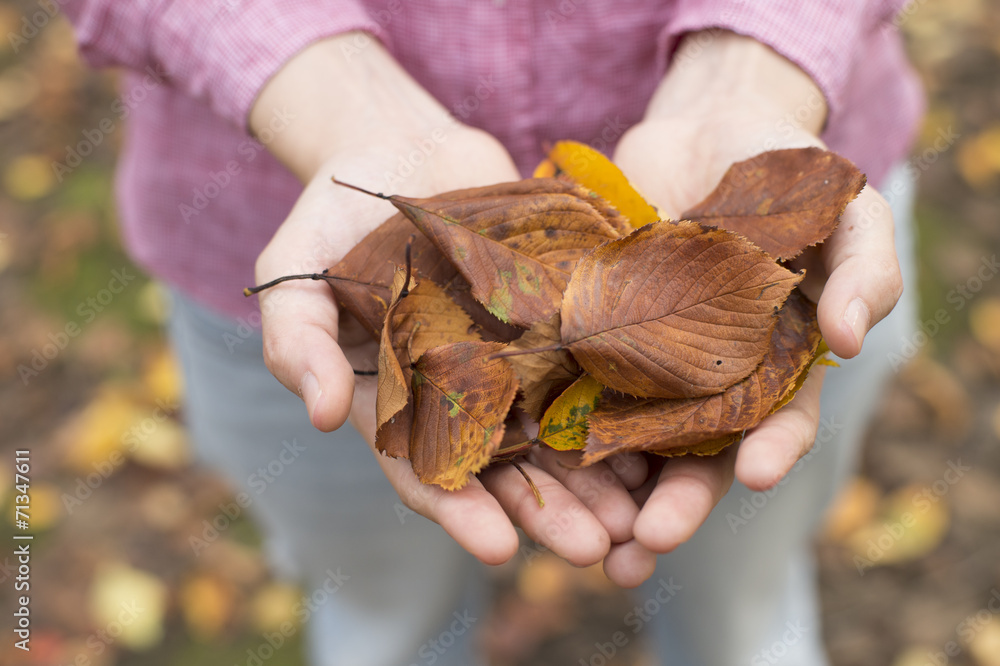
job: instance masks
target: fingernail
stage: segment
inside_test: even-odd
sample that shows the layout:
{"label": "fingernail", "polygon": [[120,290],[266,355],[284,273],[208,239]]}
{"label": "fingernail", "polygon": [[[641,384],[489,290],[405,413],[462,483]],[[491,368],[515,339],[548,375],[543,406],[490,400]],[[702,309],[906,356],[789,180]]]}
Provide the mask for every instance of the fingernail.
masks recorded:
{"label": "fingernail", "polygon": [[854,336],[860,349],[866,334],[869,328],[870,314],[868,307],[861,298],[856,298],[849,303],[844,315],[843,321]]}
{"label": "fingernail", "polygon": [[305,403],[311,417],[316,405],[322,393],[322,391],[316,378],[311,372],[307,371],[303,376],[299,390],[300,395]]}

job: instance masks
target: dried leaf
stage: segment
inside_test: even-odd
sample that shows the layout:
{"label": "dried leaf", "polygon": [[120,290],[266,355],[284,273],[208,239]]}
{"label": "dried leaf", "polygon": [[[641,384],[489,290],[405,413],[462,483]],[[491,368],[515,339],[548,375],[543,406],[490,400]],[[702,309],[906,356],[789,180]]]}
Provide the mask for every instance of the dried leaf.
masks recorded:
{"label": "dried leaf", "polygon": [[[525,412],[537,421],[551,402],[571,385],[583,372],[570,354],[564,349],[551,349],[550,351],[507,357],[519,380],[523,397],[519,404]],[[532,350],[560,345],[560,317],[557,312],[552,318],[536,323],[518,339],[509,345],[510,350]]]}
{"label": "dried leaf", "polygon": [[825,240],[837,226],[840,215],[866,184],[865,176],[848,160],[834,153],[811,147],[766,152],[731,166],[716,189],[703,201],[685,213],[682,218],[725,229],[744,235],[772,256],[781,260],[793,259],[806,248]]}
{"label": "dried leaf", "polygon": [[801,277],[786,270],[742,237],[724,230],[709,230],[690,223],[657,222],[637,230],[627,237],[601,245],[579,262],[563,300],[561,333],[564,345],[585,370],[608,388],[635,396],[676,398],[696,397],[718,393],[747,376],[757,367],[767,351],[776,313]]}
{"label": "dried leaf", "polygon": [[[811,364],[820,340],[814,305],[796,290],[782,309],[770,338],[770,347],[764,359],[750,376],[720,394],[694,399],[659,399],[633,400],[605,391],[600,405],[588,418],[589,435],[583,463],[589,464],[623,451],[647,451],[670,454],[675,448],[686,447],[679,452],[705,454],[713,448],[717,450],[739,439],[739,434],[756,425],[795,387],[797,378],[805,372]],[[731,436],[728,441],[705,445],[707,441]]]}
{"label": "dried leaf", "polygon": [[429,349],[454,342],[479,340],[470,317],[437,285],[429,280],[422,280],[414,286],[412,279],[406,296],[402,297],[406,271],[398,270],[394,281],[392,302],[383,325],[379,355],[379,374],[376,413],[377,426],[376,445],[382,451],[393,457],[408,457],[408,430],[403,437],[391,438],[390,434],[394,429],[383,430],[382,426],[404,409],[409,401],[412,375],[411,364]]}
{"label": "dried leaf", "polygon": [[507,193],[498,194],[492,189],[486,197],[481,190],[466,190],[466,198],[459,200],[389,198],[456,266],[470,285],[473,296],[501,321],[525,328],[558,312],[563,291],[577,261],[590,249],[603,242],[620,237],[619,227],[613,224],[592,205],[590,193],[558,180],[540,179],[507,184]]}
{"label": "dried leaf", "polygon": [[490,357],[505,347],[501,342],[457,342],[428,350],[414,365],[414,420],[411,439],[410,458],[415,473],[422,482],[436,484],[447,490],[458,490],[466,484],[470,476],[487,464],[503,439],[505,419],[517,389],[517,381],[512,368],[504,359]]}
{"label": "dried leaf", "polygon": [[560,141],[552,148],[547,157],[536,169],[534,178],[555,177],[567,178],[594,192],[618,210],[630,223],[634,229],[659,220],[658,212],[637,192],[617,166],[601,153],[584,144],[572,141]]}
{"label": "dried leaf", "polygon": [[[164,620],[169,596],[167,587],[161,579],[149,573],[118,562],[104,564],[95,574],[91,591],[91,620],[98,626],[118,626],[120,631],[116,639],[120,645],[134,651],[142,651],[150,649],[162,641],[164,630]],[[128,622],[121,622],[122,609],[141,608],[141,613],[132,613]]]}
{"label": "dried leaf", "polygon": [[[440,284],[449,295],[465,309],[487,337],[508,341],[519,336],[522,330],[505,324],[487,312],[471,295],[468,285],[456,269],[427,238],[422,235],[408,218],[399,212],[370,233],[339,262],[326,272],[333,279],[327,281],[341,306],[351,313],[374,338],[379,338],[386,312],[391,299],[394,272],[404,263],[407,243],[411,243],[411,260],[414,274]],[[438,197],[445,200],[454,193],[448,193]]]}
{"label": "dried leaf", "polygon": [[587,428],[587,417],[598,405],[604,386],[590,375],[583,375],[555,400],[546,411],[540,422],[538,439],[554,449],[562,451],[583,449],[586,444]]}

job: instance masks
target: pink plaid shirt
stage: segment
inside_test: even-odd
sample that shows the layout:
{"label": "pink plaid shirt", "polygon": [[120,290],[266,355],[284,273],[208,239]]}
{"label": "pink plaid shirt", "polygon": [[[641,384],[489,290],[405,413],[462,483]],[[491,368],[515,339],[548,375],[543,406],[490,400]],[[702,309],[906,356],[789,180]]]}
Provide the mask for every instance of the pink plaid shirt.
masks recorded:
{"label": "pink plaid shirt", "polygon": [[218,312],[255,321],[256,299],[244,299],[240,289],[254,282],[253,263],[300,193],[302,185],[245,132],[248,111],[260,88],[288,59],[313,41],[347,31],[362,30],[377,36],[412,75],[463,122],[487,130],[503,142],[525,175],[542,158],[542,144],[561,139],[581,140],[609,153],[623,131],[639,120],[682,34],[716,26],[754,37],[796,63],[816,80],[828,100],[831,115],[823,138],[832,148],[855,161],[876,185],[908,149],[923,105],[919,86],[906,62],[898,32],[891,22],[904,0],[522,0],[64,0],[64,9],[75,24],[81,51],[94,66],[120,65],[129,69],[116,112],[129,123],[118,170],[118,195],[125,242],[139,265]]}

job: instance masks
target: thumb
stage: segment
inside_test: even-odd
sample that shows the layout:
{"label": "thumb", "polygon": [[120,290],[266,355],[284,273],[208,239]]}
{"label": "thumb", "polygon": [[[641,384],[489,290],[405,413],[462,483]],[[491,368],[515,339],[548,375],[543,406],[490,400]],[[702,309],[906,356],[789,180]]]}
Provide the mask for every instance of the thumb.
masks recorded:
{"label": "thumb", "polygon": [[323,431],[333,431],[345,423],[350,412],[354,389],[354,372],[337,341],[339,314],[329,286],[319,282],[289,282],[260,293],[262,316],[264,361],[271,373],[285,386],[304,400],[312,425]]}
{"label": "thumb", "polygon": [[836,231],[824,244],[822,251],[829,277],[819,302],[818,319],[823,335],[832,351],[841,358],[850,358],[859,354],[866,333],[893,309],[902,293],[902,280],[894,245],[894,230],[892,214],[888,202],[871,187],[865,187],[854,202],[847,207]]}

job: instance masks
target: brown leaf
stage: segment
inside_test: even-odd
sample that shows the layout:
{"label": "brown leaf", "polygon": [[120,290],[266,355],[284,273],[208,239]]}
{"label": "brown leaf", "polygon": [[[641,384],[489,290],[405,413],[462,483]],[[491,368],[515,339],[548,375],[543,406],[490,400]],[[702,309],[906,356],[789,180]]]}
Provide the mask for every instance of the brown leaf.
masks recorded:
{"label": "brown leaf", "polygon": [[328,270],[326,274],[336,278],[328,281],[338,302],[355,317],[374,338],[379,339],[386,312],[392,297],[391,291],[396,270],[403,265],[406,245],[412,237],[411,255],[414,274],[445,285],[457,272],[435,246],[420,234],[405,216],[398,214],[391,217],[370,233],[348,252],[342,260]]}
{"label": "brown leaf", "polygon": [[[564,349],[554,349],[549,351],[507,357],[520,382],[523,398],[520,404],[523,410],[535,420],[539,420],[550,403],[573,383],[583,372],[571,355]],[[509,344],[509,350],[534,350],[560,344],[560,317],[558,312],[549,319],[536,323],[518,339]]]}
{"label": "brown leaf", "polygon": [[[374,338],[379,338],[384,318],[390,302],[394,271],[404,263],[406,244],[412,240],[411,252],[414,275],[436,282],[458,303],[466,310],[487,338],[509,341],[518,337],[523,331],[500,321],[488,313],[482,305],[472,297],[468,283],[430,240],[420,233],[407,217],[400,213],[391,217],[370,233],[339,262],[326,273],[336,279],[327,280],[339,303],[357,319]],[[448,193],[437,197],[446,200],[457,193]],[[486,197],[491,188],[484,188]]]}
{"label": "brown leaf", "polygon": [[495,188],[466,190],[464,198],[458,200],[416,199],[395,196],[389,198],[456,266],[471,287],[472,294],[492,314],[502,321],[523,327],[548,318],[558,311],[562,293],[577,261],[590,249],[602,242],[620,237],[623,220],[611,221],[594,206],[596,195],[571,184],[552,179],[534,179],[506,184],[504,193]]}
{"label": "brown leaf", "polygon": [[486,465],[499,446],[504,434],[504,422],[517,390],[517,380],[509,363],[492,355],[505,347],[501,342],[457,342],[427,350],[414,366],[414,420],[411,439],[410,458],[415,473],[422,482],[436,484],[447,490],[458,490],[466,484],[470,476]]}
{"label": "brown leaf", "polygon": [[383,325],[379,353],[379,372],[376,408],[377,429],[376,444],[379,449],[394,457],[409,457],[408,430],[403,437],[392,437],[390,433],[399,431],[394,428],[382,428],[409,403],[412,374],[411,364],[429,349],[454,342],[481,340],[474,330],[473,321],[439,286],[429,280],[422,280],[415,285],[411,279],[410,290],[402,297],[405,273],[401,268],[394,278],[393,299]]}
{"label": "brown leaf", "polygon": [[792,259],[808,247],[823,241],[833,232],[846,205],[854,199],[865,185],[866,178],[848,159],[815,147],[766,152],[731,166],[716,189],[703,201],[682,215],[682,218],[725,229],[744,235],[772,256],[781,260]]}
{"label": "brown leaf", "polygon": [[[682,453],[712,453],[739,439],[738,434],[758,424],[797,384],[796,380],[810,367],[820,342],[820,335],[813,304],[795,290],[782,309],[770,338],[770,348],[758,368],[748,377],[720,394],[694,399],[656,399],[634,400],[606,391],[598,408],[588,418],[589,434],[583,462],[589,464],[623,451],[645,451],[665,453],[680,446]],[[704,443],[726,437],[707,449]]]}
{"label": "brown leaf", "polygon": [[802,276],[789,272],[742,237],[724,230],[710,230],[691,223],[658,222],[642,228],[622,239],[603,244],[581,260],[563,297],[561,339],[580,365],[608,388],[635,396],[677,398],[696,397],[718,393],[747,376],[757,367],[767,351],[776,313]]}

